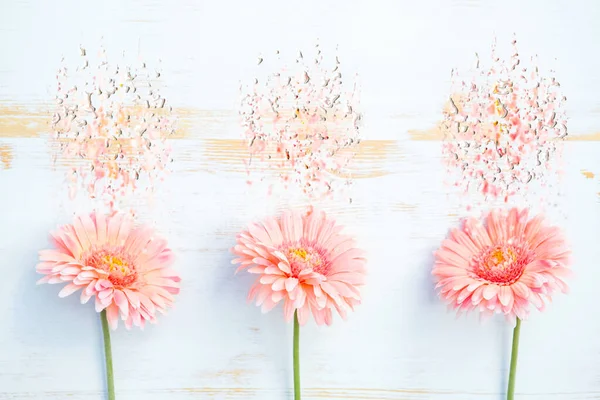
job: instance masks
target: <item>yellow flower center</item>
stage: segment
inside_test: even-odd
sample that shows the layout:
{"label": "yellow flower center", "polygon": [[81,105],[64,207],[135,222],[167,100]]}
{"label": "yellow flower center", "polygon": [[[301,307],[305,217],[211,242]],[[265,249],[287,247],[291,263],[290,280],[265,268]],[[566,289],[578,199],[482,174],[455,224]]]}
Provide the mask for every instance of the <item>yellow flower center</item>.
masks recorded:
{"label": "yellow flower center", "polygon": [[523,273],[525,267],[531,260],[534,254],[525,247],[508,243],[510,244],[499,245],[485,249],[478,255],[473,258],[472,263],[473,272],[479,277],[487,281],[502,285],[510,285],[520,278]]}
{"label": "yellow flower center", "polygon": [[489,268],[498,267],[504,268],[508,264],[513,263],[516,259],[516,255],[511,248],[504,249],[498,248],[491,252],[488,258],[489,262],[487,266]]}
{"label": "yellow flower center", "polygon": [[310,257],[310,255],[305,249],[301,248],[297,248],[293,249],[290,249],[290,253],[299,258],[303,261],[307,261]]}
{"label": "yellow flower center", "polygon": [[106,248],[92,249],[83,257],[83,263],[98,270],[105,271],[108,275],[106,278],[116,287],[129,287],[134,284],[138,278],[138,274],[136,270],[135,259],[120,247],[104,247]]}
{"label": "yellow flower center", "polygon": [[128,265],[120,258],[113,255],[106,254],[101,258],[102,262],[108,267],[108,271],[111,272],[119,271],[121,274],[126,275],[130,272]]}
{"label": "yellow flower center", "polygon": [[305,269],[311,269],[315,272],[326,274],[328,269],[328,262],[325,256],[315,249],[310,246],[305,246],[301,247],[296,245],[296,246],[286,248],[284,251],[289,261],[292,272],[291,273],[292,276],[297,277],[300,272]]}

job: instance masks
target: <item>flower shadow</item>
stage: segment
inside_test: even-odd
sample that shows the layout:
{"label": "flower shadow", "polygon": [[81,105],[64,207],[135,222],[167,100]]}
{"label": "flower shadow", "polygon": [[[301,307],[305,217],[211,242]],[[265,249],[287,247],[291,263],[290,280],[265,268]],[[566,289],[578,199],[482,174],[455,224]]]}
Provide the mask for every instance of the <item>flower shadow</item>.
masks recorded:
{"label": "flower shadow", "polygon": [[13,262],[22,267],[17,269],[20,273],[16,278],[15,290],[17,295],[12,309],[13,321],[13,334],[18,337],[18,341],[26,345],[38,345],[43,342],[46,346],[65,348],[76,346],[89,346],[89,335],[81,332],[94,332],[98,323],[97,314],[93,308],[93,304],[80,305],[78,292],[66,298],[59,298],[58,293],[64,285],[35,285],[42,276],[36,273],[35,266],[38,262],[38,251],[49,246],[48,241],[43,239],[47,234],[48,230],[40,231],[34,233],[28,232],[28,240],[17,240],[13,249]]}
{"label": "flower shadow", "polygon": [[[242,271],[235,273],[238,266],[230,263],[235,256],[226,250],[235,245],[234,236],[231,237],[223,240],[224,251],[219,251],[215,264],[207,295],[211,298],[221,298],[221,303],[215,311],[222,315],[228,315],[228,322],[222,326],[229,328],[220,331],[221,337],[231,336],[231,341],[239,341],[243,338],[247,338],[241,344],[244,353],[252,353],[265,358],[265,363],[277,374],[271,378],[276,382],[287,383],[291,388],[292,364],[291,354],[292,336],[291,324],[285,323],[281,306],[278,306],[264,315],[256,304],[247,302],[247,296],[250,288],[258,276]],[[233,354],[229,356],[239,358],[239,354]],[[251,385],[251,380],[247,383]]]}
{"label": "flower shadow", "polygon": [[417,292],[420,297],[416,304],[439,305],[440,300],[435,289],[436,284],[431,273],[435,260],[434,251],[438,248],[431,248],[431,249],[424,258],[423,267],[419,269],[419,273],[415,281],[421,287]]}
{"label": "flower shadow", "polygon": [[499,338],[501,353],[499,360],[500,365],[499,366],[500,373],[499,386],[498,390],[501,395],[498,398],[498,400],[505,399],[509,376],[509,368],[511,360],[512,330],[507,325],[503,317],[496,316],[495,321],[498,325],[498,330],[500,331]]}

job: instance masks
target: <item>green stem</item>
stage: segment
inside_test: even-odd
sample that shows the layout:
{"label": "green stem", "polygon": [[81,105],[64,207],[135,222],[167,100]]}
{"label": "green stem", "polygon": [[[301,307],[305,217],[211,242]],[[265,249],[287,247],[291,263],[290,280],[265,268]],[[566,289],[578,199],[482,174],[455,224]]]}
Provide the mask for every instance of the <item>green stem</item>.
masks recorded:
{"label": "green stem", "polygon": [[109,327],[106,314],[106,310],[102,310],[101,315],[102,327],[104,342],[104,346],[106,363],[107,385],[108,396],[108,400],[115,400],[114,379],[112,357],[111,344]]}
{"label": "green stem", "polygon": [[294,326],[293,349],[294,377],[294,400],[301,400],[300,377],[299,351],[299,322],[298,320],[297,309],[294,314]]}
{"label": "green stem", "polygon": [[513,332],[513,338],[510,369],[509,380],[507,394],[507,400],[514,400],[514,393],[516,373],[517,362],[519,345],[520,329],[521,325],[521,320],[517,318],[516,321],[516,325]]}

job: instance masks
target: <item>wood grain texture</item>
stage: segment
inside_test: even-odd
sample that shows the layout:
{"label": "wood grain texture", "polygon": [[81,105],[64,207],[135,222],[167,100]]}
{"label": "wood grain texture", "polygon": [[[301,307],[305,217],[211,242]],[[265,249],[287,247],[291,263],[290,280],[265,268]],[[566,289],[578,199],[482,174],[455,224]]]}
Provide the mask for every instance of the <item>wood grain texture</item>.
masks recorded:
{"label": "wood grain texture", "polygon": [[506,383],[511,331],[500,317],[481,324],[475,316],[457,319],[437,300],[430,275],[433,253],[448,231],[466,212],[457,194],[445,185],[440,142],[428,139],[447,97],[451,67],[470,65],[475,51],[485,55],[495,34],[506,43],[517,32],[522,54],[540,53],[540,64],[554,68],[567,96],[570,130],[576,140],[565,142],[565,165],[560,194],[546,211],[565,228],[573,245],[576,273],[569,296],[558,296],[545,314],[536,313],[523,325],[516,398],[531,400],[600,400],[600,320],[596,317],[600,224],[600,146],[594,133],[600,131],[600,57],[595,50],[600,32],[600,6],[592,1],[375,0],[367,2],[306,0],[291,7],[287,2],[198,1],[106,0],[102,5],[72,0],[2,2],[0,18],[0,100],[0,271],[0,399],[103,400],[104,375],[99,317],[90,305],[81,306],[77,298],[58,299],[58,286],[35,287],[37,251],[47,245],[47,231],[68,221],[73,212],[90,210],[88,201],[68,201],[63,178],[68,162],[52,164],[48,139],[56,72],[62,56],[77,59],[80,44],[93,48],[101,43],[115,56],[124,50],[151,63],[162,58],[163,93],[179,118],[178,133],[173,139],[174,169],[152,199],[139,196],[139,220],[153,222],[175,250],[183,287],[174,309],[144,331],[119,329],[112,338],[118,400],[208,399],[279,400],[292,398],[292,326],[283,323],[280,308],[265,315],[244,300],[252,278],[243,274],[235,276],[228,249],[234,244],[234,235],[250,221],[286,207],[308,204],[308,200],[282,189],[267,197],[265,184],[248,186],[243,160],[246,156],[236,111],[240,82],[251,78],[257,55],[277,50],[293,52],[313,45],[318,37],[324,50],[334,54],[336,45],[346,71],[360,73],[364,119],[363,140],[350,171],[355,181],[349,192],[318,204],[338,218],[368,252],[369,274],[363,303],[345,324],[337,318],[331,328],[308,325],[301,331],[301,359],[304,399],[419,400],[501,400]]}

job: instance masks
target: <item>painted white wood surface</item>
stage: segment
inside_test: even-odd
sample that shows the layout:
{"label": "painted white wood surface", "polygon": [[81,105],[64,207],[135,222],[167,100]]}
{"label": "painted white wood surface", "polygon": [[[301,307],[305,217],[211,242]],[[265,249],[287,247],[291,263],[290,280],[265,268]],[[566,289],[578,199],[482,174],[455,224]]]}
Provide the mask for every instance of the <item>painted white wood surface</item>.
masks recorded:
{"label": "painted white wood surface", "polygon": [[[142,207],[141,218],[154,222],[176,251],[183,284],[175,308],[155,326],[142,331],[120,329],[112,336],[118,399],[291,399],[291,327],[283,322],[280,308],[265,315],[244,301],[251,279],[246,275],[234,276],[229,252],[235,233],[251,220],[304,200],[287,195],[266,197],[260,187],[247,187],[240,156],[226,144],[242,135],[235,117],[239,81],[250,76],[257,54],[278,50],[290,52],[312,46],[317,38],[331,49],[337,44],[346,71],[360,73],[367,149],[360,154],[354,167],[357,175],[350,204],[343,198],[321,204],[342,221],[369,253],[369,280],[364,292],[364,302],[345,324],[338,319],[330,329],[309,324],[301,331],[301,361],[304,399],[500,400],[506,384],[511,330],[500,317],[481,325],[475,317],[456,319],[436,297],[430,277],[432,252],[464,212],[443,183],[440,142],[414,140],[409,131],[429,130],[439,119],[451,67],[470,65],[475,51],[486,55],[494,34],[505,43],[517,32],[522,55],[539,53],[541,66],[555,69],[569,100],[570,132],[580,140],[565,143],[566,172],[561,196],[549,211],[566,229],[573,244],[576,276],[569,296],[559,296],[545,314],[536,313],[523,325],[517,389],[519,400],[600,399],[600,319],[596,317],[600,225],[599,182],[592,174],[600,172],[600,144],[593,135],[600,130],[600,57],[596,49],[600,30],[600,4],[593,1],[315,1],[119,1],[1,1],[0,15],[0,99],[3,110],[12,109],[42,109],[53,97],[54,72],[63,54],[76,56],[79,44],[95,47],[101,39],[109,52],[129,51],[151,60],[162,58],[167,97],[175,107],[199,110],[186,137],[174,140],[174,171],[159,188],[154,205]],[[86,204],[70,204],[64,196],[63,169],[52,167],[47,140],[48,127],[32,128],[34,134],[17,134],[0,124],[0,148],[6,153],[0,179],[0,399],[102,399],[104,384],[100,324],[93,307],[81,306],[76,298],[58,299],[58,286],[35,287],[37,251],[47,245],[47,232]]]}

